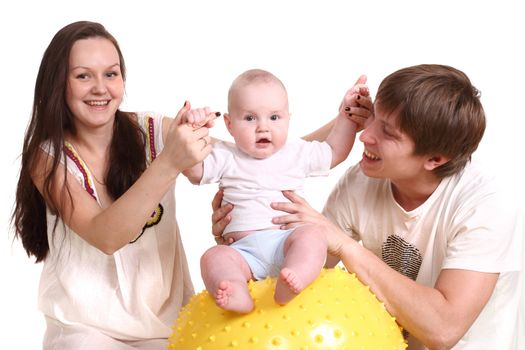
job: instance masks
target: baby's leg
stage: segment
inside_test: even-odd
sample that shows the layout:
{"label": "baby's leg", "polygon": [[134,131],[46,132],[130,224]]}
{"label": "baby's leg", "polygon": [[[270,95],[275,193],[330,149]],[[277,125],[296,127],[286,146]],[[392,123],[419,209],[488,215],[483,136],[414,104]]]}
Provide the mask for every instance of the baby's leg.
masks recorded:
{"label": "baby's leg", "polygon": [[206,251],[201,258],[201,274],[207,290],[215,299],[216,304],[223,309],[243,313],[249,313],[253,308],[253,301],[248,289],[247,282],[251,277],[251,270],[243,257],[234,249],[228,246],[220,245],[211,248]]}
{"label": "baby's leg", "polygon": [[319,230],[316,225],[304,225],[297,228],[287,239],[285,243],[284,250],[285,259],[276,286],[274,298],[278,304],[286,304],[317,278],[326,260],[327,248],[325,237]]}

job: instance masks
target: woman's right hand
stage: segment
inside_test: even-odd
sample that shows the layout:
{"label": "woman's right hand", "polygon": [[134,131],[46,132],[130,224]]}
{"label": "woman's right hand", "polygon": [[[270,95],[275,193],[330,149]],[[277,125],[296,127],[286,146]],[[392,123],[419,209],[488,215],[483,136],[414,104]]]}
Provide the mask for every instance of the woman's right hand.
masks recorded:
{"label": "woman's right hand", "polygon": [[187,100],[184,105],[179,111],[176,116],[169,124],[165,124],[168,128],[165,138],[164,147],[163,151],[159,154],[159,158],[162,156],[174,171],[176,175],[202,161],[212,150],[211,139],[209,135],[209,130],[206,125],[198,128],[194,128],[189,124],[184,122],[185,115],[191,108],[190,104]]}
{"label": "woman's right hand", "polygon": [[221,205],[224,193],[222,187],[215,195],[212,201],[212,207],[213,211],[212,218],[212,232],[214,236],[215,240],[218,244],[230,244],[234,242],[232,240],[226,241],[222,235],[226,226],[228,225],[231,220],[231,215],[228,214],[233,210],[233,204],[227,203],[221,207]]}

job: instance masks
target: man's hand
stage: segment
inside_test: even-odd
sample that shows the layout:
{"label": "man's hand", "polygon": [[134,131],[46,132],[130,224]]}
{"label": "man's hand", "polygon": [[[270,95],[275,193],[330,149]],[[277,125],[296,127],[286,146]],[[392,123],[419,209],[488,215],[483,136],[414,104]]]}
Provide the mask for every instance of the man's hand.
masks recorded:
{"label": "man's hand", "polygon": [[212,218],[212,232],[217,243],[218,244],[229,244],[233,243],[233,240],[226,241],[222,235],[226,226],[228,225],[231,220],[231,216],[229,214],[233,209],[233,204],[227,203],[221,207],[221,205],[224,193],[223,189],[219,189],[219,191],[215,195],[212,201],[212,207],[213,211]]}

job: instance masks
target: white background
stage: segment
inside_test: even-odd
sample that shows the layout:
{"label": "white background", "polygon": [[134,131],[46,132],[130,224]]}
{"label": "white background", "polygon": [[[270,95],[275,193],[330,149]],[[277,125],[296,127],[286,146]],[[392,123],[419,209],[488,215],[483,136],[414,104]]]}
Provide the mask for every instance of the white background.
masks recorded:
{"label": "white background", "polygon": [[[19,0],[0,4],[0,94],[4,132],[1,141],[2,172],[0,208],[1,217],[0,270],[3,282],[0,288],[1,349],[39,349],[44,328],[43,319],[37,309],[36,301],[40,266],[28,259],[18,241],[13,242],[13,234],[9,224],[19,168],[19,159],[24,131],[30,116],[34,85],[42,54],[56,31],[72,21],[89,20],[101,22],[118,40],[126,60],[128,71],[124,109],[136,111],[150,110],[174,115],[187,98],[195,106],[208,105],[218,111],[225,112],[227,90],[233,78],[248,68],[263,68],[279,76],[288,89],[292,115],[291,136],[304,135],[333,118],[344,93],[362,73],[368,74],[372,95],[383,77],[399,68],[422,63],[438,63],[452,65],[464,71],[481,92],[488,122],[485,136],[475,156],[501,175],[515,195],[523,197],[523,153],[525,148],[523,100],[525,25],[523,10],[518,10],[518,1],[322,1],[190,1],[180,2],[140,1],[35,1]],[[183,177],[177,183],[178,218],[196,290],[203,289],[198,267],[199,258],[203,251],[214,243],[210,233],[210,202],[216,186],[194,187]],[[308,181],[307,197],[315,208],[321,209],[328,193],[343,171],[360,157],[362,146],[357,141],[350,158],[332,172],[330,177]],[[229,138],[221,121],[211,135],[222,138]]]}

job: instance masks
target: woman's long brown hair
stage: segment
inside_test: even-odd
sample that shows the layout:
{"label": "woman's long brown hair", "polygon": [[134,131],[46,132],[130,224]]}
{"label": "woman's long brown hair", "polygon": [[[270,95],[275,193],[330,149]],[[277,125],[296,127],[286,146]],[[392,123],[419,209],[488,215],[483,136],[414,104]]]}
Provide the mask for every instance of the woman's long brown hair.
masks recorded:
{"label": "woman's long brown hair", "polygon": [[[76,135],[74,117],[66,103],[66,92],[69,58],[72,45],[79,40],[97,37],[106,38],[113,43],[119,55],[121,72],[124,80],[126,74],[124,61],[119,45],[113,36],[99,23],[82,21],[70,24],[60,30],[52,39],[43,56],[36,81],[31,119],[27,128],[23,145],[20,175],[17,187],[15,207],[12,218],[15,229],[15,237],[21,239],[24,248],[29,256],[34,256],[37,263],[44,260],[49,252],[48,233],[48,225],[46,217],[46,207],[59,218],[58,206],[52,198],[54,178],[61,158],[67,160],[64,149],[64,136],[66,131]],[[113,199],[120,197],[138,178],[146,169],[145,135],[138,125],[134,114],[117,110],[114,125],[109,157],[109,167],[105,179],[108,192]],[[42,195],[34,185],[31,176],[34,172],[41,145],[47,142],[52,146],[53,156],[51,169],[46,174]],[[67,183],[62,192],[61,201],[69,198],[69,203],[73,205]],[[49,226],[52,234],[57,225],[57,220]],[[68,174],[66,167],[64,167],[64,176]]]}

